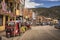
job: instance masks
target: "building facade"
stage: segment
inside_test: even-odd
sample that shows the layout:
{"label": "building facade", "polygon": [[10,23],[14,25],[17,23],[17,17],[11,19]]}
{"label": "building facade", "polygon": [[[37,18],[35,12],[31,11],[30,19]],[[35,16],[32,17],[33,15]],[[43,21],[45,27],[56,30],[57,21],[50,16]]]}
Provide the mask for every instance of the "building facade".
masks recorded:
{"label": "building facade", "polygon": [[0,31],[6,30],[5,29],[5,25],[7,22],[8,21],[16,20],[16,9],[19,9],[15,6],[18,6],[15,4],[18,4],[18,2],[14,0],[0,0]]}
{"label": "building facade", "polygon": [[24,8],[24,14],[23,15],[24,19],[31,20],[32,20],[32,15],[33,11],[27,8]]}
{"label": "building facade", "polygon": [[6,30],[5,29],[5,25],[7,22],[8,21],[17,20],[21,20],[19,19],[23,20],[23,14],[24,14],[23,10],[24,12],[25,0],[0,0],[0,31]]}

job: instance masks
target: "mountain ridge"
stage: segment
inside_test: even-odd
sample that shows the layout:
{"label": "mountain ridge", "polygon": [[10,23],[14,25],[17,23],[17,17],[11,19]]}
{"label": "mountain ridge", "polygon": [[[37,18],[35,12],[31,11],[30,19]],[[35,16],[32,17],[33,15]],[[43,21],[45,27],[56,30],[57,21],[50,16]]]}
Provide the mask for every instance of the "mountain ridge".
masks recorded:
{"label": "mountain ridge", "polygon": [[38,15],[39,16],[43,16],[53,18],[60,19],[60,6],[53,6],[49,8],[42,7],[40,8],[30,8],[35,12],[39,12],[37,13]]}

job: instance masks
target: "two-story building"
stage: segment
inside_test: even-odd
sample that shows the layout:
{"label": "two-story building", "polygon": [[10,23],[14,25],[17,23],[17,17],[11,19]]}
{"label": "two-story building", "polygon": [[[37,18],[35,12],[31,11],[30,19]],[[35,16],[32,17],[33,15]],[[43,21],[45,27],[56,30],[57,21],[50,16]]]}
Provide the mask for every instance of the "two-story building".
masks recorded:
{"label": "two-story building", "polygon": [[19,10],[20,12],[20,0],[0,0],[0,31],[6,30],[5,29],[5,23],[6,25],[7,21],[16,20],[18,18],[16,17],[20,15],[20,14]]}

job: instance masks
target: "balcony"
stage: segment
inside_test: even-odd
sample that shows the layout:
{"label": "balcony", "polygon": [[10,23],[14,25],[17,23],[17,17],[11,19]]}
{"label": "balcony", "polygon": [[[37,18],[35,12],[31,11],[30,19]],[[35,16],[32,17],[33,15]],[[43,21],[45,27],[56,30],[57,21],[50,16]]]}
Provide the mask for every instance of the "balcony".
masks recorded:
{"label": "balcony", "polygon": [[[13,7],[12,3],[10,3],[0,2],[0,14],[1,14],[13,16],[15,15],[14,10],[14,5]],[[11,15],[11,14],[12,14],[13,15]]]}

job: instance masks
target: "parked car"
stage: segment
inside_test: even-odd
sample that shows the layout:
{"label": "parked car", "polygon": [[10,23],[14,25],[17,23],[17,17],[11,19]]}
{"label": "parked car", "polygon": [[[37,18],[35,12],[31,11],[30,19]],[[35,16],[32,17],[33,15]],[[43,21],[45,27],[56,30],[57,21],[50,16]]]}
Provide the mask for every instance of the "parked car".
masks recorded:
{"label": "parked car", "polygon": [[48,24],[45,22],[42,23],[43,26]]}
{"label": "parked car", "polygon": [[30,24],[29,22],[25,22],[25,26],[29,29],[31,29]]}
{"label": "parked car", "polygon": [[55,28],[60,29],[60,24],[55,24]]}
{"label": "parked car", "polygon": [[36,25],[40,25],[40,23],[36,23]]}

